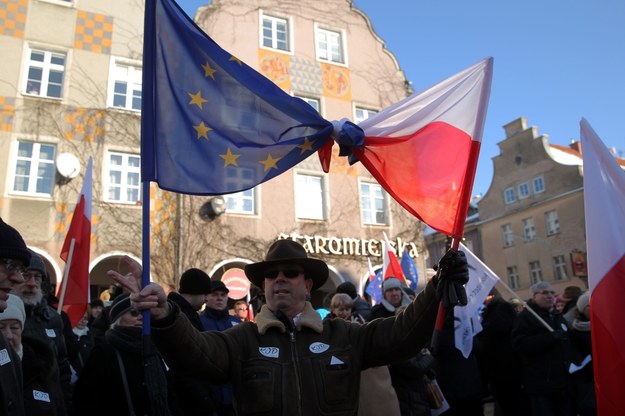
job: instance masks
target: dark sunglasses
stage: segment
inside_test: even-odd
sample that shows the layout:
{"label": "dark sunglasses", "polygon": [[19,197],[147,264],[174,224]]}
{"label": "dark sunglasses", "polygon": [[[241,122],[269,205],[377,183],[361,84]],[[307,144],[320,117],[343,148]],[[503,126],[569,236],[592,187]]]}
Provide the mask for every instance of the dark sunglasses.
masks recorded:
{"label": "dark sunglasses", "polygon": [[264,277],[267,279],[276,279],[280,272],[287,278],[295,278],[299,276],[301,274],[304,272],[298,269],[294,268],[295,269],[288,269],[278,270],[274,269],[272,270],[268,270],[264,272]]}
{"label": "dark sunglasses", "polygon": [[141,312],[135,309],[130,309],[130,311],[129,312],[132,317],[137,317],[141,315]]}

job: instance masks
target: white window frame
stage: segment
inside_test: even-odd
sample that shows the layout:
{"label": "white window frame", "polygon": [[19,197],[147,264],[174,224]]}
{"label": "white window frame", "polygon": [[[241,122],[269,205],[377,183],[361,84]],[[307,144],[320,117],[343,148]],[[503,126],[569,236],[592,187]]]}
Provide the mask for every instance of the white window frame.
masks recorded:
{"label": "white window frame", "polygon": [[[51,197],[54,190],[56,175],[56,166],[55,162],[57,147],[55,143],[43,143],[26,140],[16,140],[12,158],[12,164],[10,194],[14,195],[18,195],[42,197]],[[28,186],[26,190],[16,190],[15,188],[18,175],[18,161],[30,163],[28,173],[19,177],[28,177]],[[52,169],[52,176],[48,180],[47,184],[50,188],[50,192],[37,192],[38,186],[44,178],[39,176],[39,169],[43,166]],[[29,157],[19,156],[19,151],[20,143],[32,144],[32,152]],[[41,159],[41,146],[51,147],[53,152],[52,159]]]}
{"label": "white window frame", "polygon": [[[292,29],[293,25],[292,18],[283,17],[266,14],[262,11],[259,15],[259,40],[261,48],[278,51],[284,53],[292,54],[294,52],[293,48],[294,42]],[[278,32],[278,23],[284,23],[286,27],[286,49],[279,47]],[[271,29],[271,45],[269,46],[264,43],[265,38],[264,33],[265,25],[264,27],[265,20],[272,22]]]}
{"label": "white window frame", "polygon": [[[315,42],[316,58],[320,61],[338,65],[347,66],[348,62],[347,57],[347,48],[345,31],[343,30],[332,29],[315,23]],[[338,47],[338,58],[334,59],[332,48],[334,47]]]}
{"label": "white window frame", "polygon": [[517,266],[509,266],[506,268],[507,272],[507,277],[509,286],[513,289],[517,289],[521,287],[520,286],[519,275]]}
{"label": "white window frame", "polygon": [[[142,86],[142,68],[141,63],[134,61],[112,57],[110,66],[107,102],[108,107],[123,110],[137,112],[141,112]],[[124,93],[125,101],[123,106],[115,103],[117,94],[116,88],[117,81],[126,83],[126,90]],[[138,108],[134,108],[135,92],[139,91],[139,104]],[[118,76],[123,68],[127,71],[125,76]]]}
{"label": "white window frame", "polygon": [[[379,225],[377,226],[389,225],[390,217],[388,201],[388,197],[386,192],[381,185],[375,182],[362,180],[359,184],[360,206],[361,218],[362,224],[367,225]],[[376,202],[382,201],[382,210],[377,209],[377,205]],[[382,217],[383,217],[381,221],[378,220],[378,213],[381,213]],[[364,191],[363,187],[368,188],[367,192]],[[379,196],[377,196],[375,192],[379,190]],[[364,206],[368,204],[368,208]]]}
{"label": "white window frame", "polygon": [[539,177],[535,177],[532,181],[533,188],[533,192],[536,194],[541,193],[545,191],[545,185],[543,176],[537,176]]}
{"label": "white window frame", "polygon": [[[62,100],[64,94],[68,55],[66,51],[52,50],[42,47],[30,46],[26,48],[25,54],[23,78],[22,95],[42,97],[57,100]],[[48,90],[51,85],[55,85],[57,83],[51,83],[50,76],[52,71],[61,73],[60,92],[59,96],[48,95]],[[29,90],[29,74],[31,69],[37,69],[41,70],[40,87],[39,91]],[[32,53],[43,53],[43,62],[32,60]],[[52,58],[63,57],[63,64],[53,63]]]}
{"label": "white window frame", "polygon": [[370,117],[378,113],[378,112],[379,111],[359,106],[355,106],[354,109],[354,124],[358,124]]}
{"label": "white window frame", "polygon": [[529,184],[528,182],[524,182],[518,185],[518,196],[519,200],[528,198],[530,195],[530,189]]}
{"label": "white window frame", "polygon": [[529,267],[530,279],[531,285],[532,285],[539,282],[543,280],[542,274],[542,270],[540,265],[540,261],[536,260],[537,261],[532,261],[528,263]]}
{"label": "white window frame", "polygon": [[321,103],[321,99],[319,98],[302,95],[296,94],[294,96],[301,99],[306,102],[313,107],[321,116],[321,109],[322,111]]}
{"label": "white window frame", "polygon": [[295,184],[295,211],[297,220],[317,220],[321,221],[327,219],[327,211],[326,207],[327,201],[326,176],[319,174],[304,172],[296,172],[294,176]]}
{"label": "white window frame", "polygon": [[[231,194],[223,195],[226,203],[226,214],[232,214],[255,215],[257,214],[256,208],[257,204],[256,200],[257,196],[256,188],[250,188],[250,189]],[[251,207],[246,209],[246,204],[251,204]]]}
{"label": "white window frame", "polygon": [[552,210],[545,213],[545,222],[546,232],[548,236],[551,236],[560,233],[560,228],[557,210]]}
{"label": "white window frame", "polygon": [[516,195],[515,188],[513,187],[509,187],[505,189],[504,188],[503,194],[504,192],[504,201],[506,205],[512,204],[512,203],[516,202]]}
{"label": "white window frame", "polygon": [[554,256],[552,259],[553,266],[554,280],[559,281],[568,279],[568,276],[566,264],[566,260],[564,255],[560,255],[558,256]]}
{"label": "white window frame", "polygon": [[501,226],[502,236],[503,247],[505,248],[514,246],[514,237],[512,228],[511,224],[505,224]]}
{"label": "white window frame", "polygon": [[[123,151],[109,150],[106,153],[104,181],[104,193],[103,198],[106,202],[122,204],[131,204],[135,205],[141,201],[141,184],[140,180],[141,164],[140,154]],[[111,183],[110,175],[113,171],[120,172],[120,184]],[[122,165],[113,165],[111,162],[111,156],[122,156]],[[138,175],[138,181],[136,185],[128,183],[128,174],[134,174]],[[110,195],[111,188],[119,188],[120,199],[113,199]],[[139,158],[139,166],[129,166],[129,158]],[[137,200],[127,198],[129,190],[136,190],[137,194]]]}
{"label": "white window frame", "polygon": [[536,240],[536,232],[534,219],[531,217],[522,220],[523,227],[524,233],[524,241],[527,242],[532,242]]}

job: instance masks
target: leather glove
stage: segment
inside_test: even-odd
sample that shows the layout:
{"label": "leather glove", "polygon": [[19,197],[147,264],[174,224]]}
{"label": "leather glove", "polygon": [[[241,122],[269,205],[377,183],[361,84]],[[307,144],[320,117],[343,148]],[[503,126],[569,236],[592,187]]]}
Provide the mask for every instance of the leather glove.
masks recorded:
{"label": "leather glove", "polygon": [[437,273],[435,277],[437,293],[437,298],[443,301],[444,306],[448,309],[452,308],[457,305],[465,306],[467,303],[467,297],[464,285],[469,281],[469,275],[468,264],[464,252],[450,249],[439,262],[437,269]]}

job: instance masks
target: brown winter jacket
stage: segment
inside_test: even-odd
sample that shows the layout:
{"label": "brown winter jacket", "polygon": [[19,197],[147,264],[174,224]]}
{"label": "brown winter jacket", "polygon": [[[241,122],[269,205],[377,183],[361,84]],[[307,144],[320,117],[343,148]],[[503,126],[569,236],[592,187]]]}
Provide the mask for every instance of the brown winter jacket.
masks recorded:
{"label": "brown winter jacket", "polygon": [[256,323],[246,322],[222,332],[199,332],[192,327],[187,319],[172,305],[174,314],[152,323],[152,337],[163,357],[172,368],[182,367],[214,382],[233,382],[234,404],[238,415],[356,415],[358,411],[358,391],[361,371],[370,367],[383,365],[416,354],[428,341],[432,334],[437,308],[434,286],[431,282],[409,307],[396,317],[375,320],[363,325],[352,323],[337,319],[323,321],[308,302],[294,329],[286,319],[280,319],[264,306],[256,319]]}

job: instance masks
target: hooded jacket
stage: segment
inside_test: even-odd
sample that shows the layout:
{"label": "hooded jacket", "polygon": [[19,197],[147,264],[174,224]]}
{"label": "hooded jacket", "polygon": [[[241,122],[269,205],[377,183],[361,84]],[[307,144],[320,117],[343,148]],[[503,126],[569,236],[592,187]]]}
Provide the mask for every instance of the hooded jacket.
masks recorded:
{"label": "hooded jacket", "polygon": [[179,367],[195,371],[198,376],[209,378],[214,382],[232,382],[234,394],[234,406],[238,415],[356,415],[358,410],[358,394],[361,371],[369,367],[385,365],[392,360],[413,356],[428,341],[432,333],[437,308],[434,285],[430,283],[411,305],[396,317],[378,320],[362,325],[336,319],[323,321],[308,302],[295,325],[283,316],[277,315],[264,306],[256,318],[256,323],[245,322],[223,332],[199,332],[194,330],[187,319],[173,306],[174,312],[163,319],[154,321],[152,335],[157,346],[169,364],[175,369]]}

